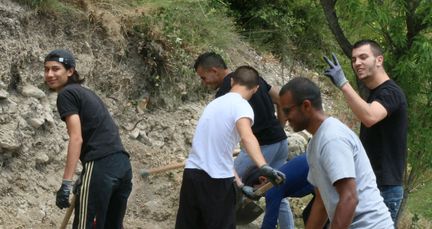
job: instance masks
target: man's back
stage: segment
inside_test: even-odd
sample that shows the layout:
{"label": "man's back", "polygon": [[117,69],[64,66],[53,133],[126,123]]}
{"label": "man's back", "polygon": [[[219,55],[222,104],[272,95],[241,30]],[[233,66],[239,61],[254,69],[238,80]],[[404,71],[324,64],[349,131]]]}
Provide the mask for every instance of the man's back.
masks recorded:
{"label": "man's back", "polygon": [[[251,105],[255,115],[255,121],[252,127],[253,132],[256,137],[261,145],[267,145],[275,143],[285,139],[287,137],[281,125],[275,115],[275,111],[273,103],[271,98],[269,94],[268,94],[271,87],[265,80],[260,77],[259,87],[258,90],[252,97],[249,101],[250,106]],[[232,73],[229,73],[224,79],[222,84],[219,89],[216,93],[215,98],[219,97],[229,92],[231,88],[231,81]]]}
{"label": "man's back", "polygon": [[232,151],[238,143],[240,138],[236,128],[236,122],[241,118],[250,118],[253,123],[254,115],[252,109],[245,99],[242,98],[240,94],[234,93],[229,93],[212,101],[205,109],[199,120],[194,136],[192,145],[192,149],[186,164],[186,168],[196,168],[204,170],[213,178],[220,178],[233,177],[233,166]]}

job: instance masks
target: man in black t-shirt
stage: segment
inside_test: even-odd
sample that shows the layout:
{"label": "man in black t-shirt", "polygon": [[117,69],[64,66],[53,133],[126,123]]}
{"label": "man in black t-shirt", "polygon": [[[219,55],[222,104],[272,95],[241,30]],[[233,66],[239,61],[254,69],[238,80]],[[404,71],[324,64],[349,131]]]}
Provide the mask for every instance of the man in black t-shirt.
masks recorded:
{"label": "man in black t-shirt", "polygon": [[44,78],[50,89],[58,92],[57,103],[57,108],[62,120],[66,122],[69,138],[66,165],[64,171],[62,184],[56,195],[56,205],[62,209],[70,206],[69,197],[72,187],[72,181],[79,159],[84,167],[80,177],[80,183],[76,184],[75,191],[76,198],[75,205],[75,217],[73,223],[73,228],[92,228],[95,218],[97,228],[121,228],[127,205],[127,201],[132,188],[132,172],[128,154],[124,149],[119,134],[118,128],[102,101],[96,94],[80,85],[83,81],[75,69],[75,60],[71,53],[65,50],[58,49],[50,52],[46,57],[44,63]]}
{"label": "man in black t-shirt", "polygon": [[386,204],[390,211],[393,220],[397,225],[397,218],[400,205],[403,198],[403,177],[406,159],[407,147],[407,127],[408,123],[407,114],[407,102],[404,94],[402,90],[394,81],[390,79],[384,68],[384,58],[381,49],[376,42],[369,40],[361,40],[354,44],[352,51],[352,67],[359,80],[361,80],[370,91],[367,101],[364,101],[355,91],[346,79],[334,53],[332,61],[324,57],[330,67],[323,73],[330,78],[334,84],[341,89],[346,99],[348,104],[354,113],[361,121],[360,138],[365,148],[377,179],[377,183]]}
{"label": "man in black t-shirt", "polygon": [[[269,85],[261,76],[260,78],[259,87],[257,92],[253,95],[249,102],[253,109],[255,118],[252,128],[254,134],[259,142],[261,150],[268,164],[274,168],[279,168],[286,162],[288,155],[288,145],[286,133],[283,128],[285,121],[278,109],[278,117],[275,116],[275,109],[274,104],[278,107],[279,101],[278,89]],[[197,74],[205,85],[213,89],[218,89],[216,93],[216,98],[229,92],[231,88],[231,83],[232,73],[227,67],[221,56],[213,52],[208,52],[200,55],[195,62],[194,67]],[[239,176],[243,180],[247,180],[248,176],[255,173],[258,169],[244,150],[242,150],[234,162],[235,169]],[[281,229],[293,228],[294,224],[292,214],[288,202],[285,198],[281,204],[279,219]]]}

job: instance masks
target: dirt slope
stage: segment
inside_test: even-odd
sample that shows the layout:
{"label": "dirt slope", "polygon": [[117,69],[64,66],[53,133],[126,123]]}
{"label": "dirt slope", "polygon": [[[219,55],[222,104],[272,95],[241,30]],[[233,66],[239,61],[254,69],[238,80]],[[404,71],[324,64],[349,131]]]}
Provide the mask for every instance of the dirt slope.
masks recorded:
{"label": "dirt slope", "polygon": [[[125,38],[114,26],[110,29],[109,23],[105,23],[93,13],[73,12],[67,18],[54,15],[38,14],[10,0],[1,0],[0,5],[0,200],[0,228],[57,228],[66,210],[59,210],[55,205],[55,193],[60,185],[66,153],[67,137],[65,126],[58,116],[55,105],[56,94],[49,91],[43,83],[43,59],[47,52],[55,48],[67,48],[76,54],[77,68],[82,76],[86,76],[86,85],[96,91],[104,100],[118,123],[125,146],[130,153],[134,172],[134,187],[129,203],[125,224],[125,228],[165,229],[173,228],[178,201],[179,188],[181,181],[181,170],[152,176],[145,180],[139,177],[139,173],[142,168],[155,167],[185,160],[189,150],[196,122],[203,108],[213,95],[209,93],[202,101],[179,104],[172,109],[157,108],[159,104],[153,104],[150,110],[146,109],[142,99],[149,95],[145,90],[146,78],[153,70],[145,64],[147,60],[142,55],[142,44],[136,42],[136,38]],[[263,76],[274,85],[281,85],[289,79],[289,75],[272,58],[260,56],[246,44],[240,42],[227,52],[231,55],[230,66],[249,64],[259,69]],[[300,145],[304,144],[304,138],[297,135],[290,135],[291,142],[299,141]]]}

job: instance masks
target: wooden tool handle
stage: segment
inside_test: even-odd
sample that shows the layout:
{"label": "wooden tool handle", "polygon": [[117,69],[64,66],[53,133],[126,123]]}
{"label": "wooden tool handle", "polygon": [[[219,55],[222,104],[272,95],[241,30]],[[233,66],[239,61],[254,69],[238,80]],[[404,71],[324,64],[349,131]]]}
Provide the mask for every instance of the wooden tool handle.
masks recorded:
{"label": "wooden tool handle", "polygon": [[175,163],[159,167],[150,169],[148,171],[149,174],[153,174],[167,171],[184,167],[185,166],[185,162],[178,162],[176,163]]}
{"label": "wooden tool handle", "polygon": [[273,187],[273,184],[270,182],[267,183],[260,187],[256,190],[254,192],[255,195],[257,195],[261,196],[266,192]]}
{"label": "wooden tool handle", "polygon": [[[142,177],[146,177],[150,175],[151,174],[153,174],[165,172],[171,170],[182,168],[185,166],[185,160],[184,162],[180,162],[172,163],[167,165],[154,168],[146,169],[141,170],[141,175]],[[234,157],[239,155],[240,149],[237,149],[233,151],[233,155]]]}
{"label": "wooden tool handle", "polygon": [[61,224],[60,229],[66,229],[66,227],[73,212],[75,207],[76,196],[74,195],[73,195],[69,208],[68,208]]}

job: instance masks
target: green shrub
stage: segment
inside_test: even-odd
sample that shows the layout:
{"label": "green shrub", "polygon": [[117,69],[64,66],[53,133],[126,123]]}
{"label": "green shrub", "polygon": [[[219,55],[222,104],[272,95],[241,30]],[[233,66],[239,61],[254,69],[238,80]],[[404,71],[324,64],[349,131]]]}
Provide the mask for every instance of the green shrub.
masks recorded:
{"label": "green shrub", "polygon": [[262,50],[271,52],[280,58],[284,62],[288,62],[293,60],[299,60],[305,64],[311,66],[319,66],[322,62],[321,56],[323,52],[327,53],[336,50],[338,46],[333,39],[323,14],[322,9],[317,1],[313,0],[291,1],[293,0],[277,0],[271,1],[251,0],[247,1],[241,0],[211,0],[214,2],[223,2],[230,7],[231,13],[238,23],[242,28],[242,35]]}
{"label": "green shrub", "polygon": [[64,1],[64,2],[57,0],[14,0],[17,2],[23,5],[29,6],[37,12],[40,13],[55,16],[57,15],[72,14],[76,13],[81,11],[78,8],[72,4],[76,3],[73,1]]}

